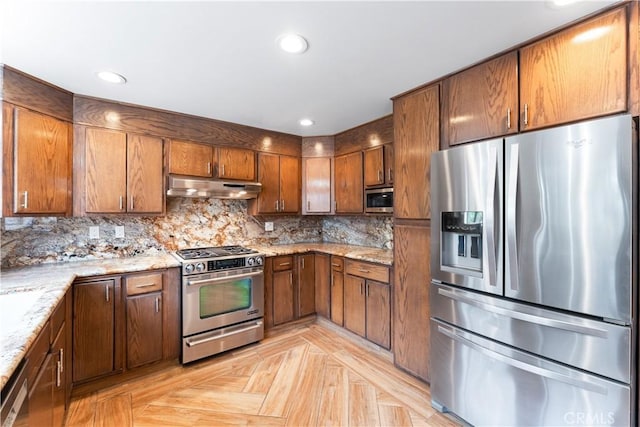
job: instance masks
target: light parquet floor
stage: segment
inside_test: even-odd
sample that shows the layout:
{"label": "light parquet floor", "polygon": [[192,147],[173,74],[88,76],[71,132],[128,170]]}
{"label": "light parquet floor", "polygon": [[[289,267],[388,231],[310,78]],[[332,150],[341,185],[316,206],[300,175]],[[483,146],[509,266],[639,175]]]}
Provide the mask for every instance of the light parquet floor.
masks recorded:
{"label": "light parquet floor", "polygon": [[250,346],[183,367],[176,364],[101,390],[73,397],[65,423],[66,427],[87,426],[350,426],[457,426],[454,421],[431,408],[428,386],[395,368],[389,361],[370,350],[319,324],[312,324],[298,327]]}

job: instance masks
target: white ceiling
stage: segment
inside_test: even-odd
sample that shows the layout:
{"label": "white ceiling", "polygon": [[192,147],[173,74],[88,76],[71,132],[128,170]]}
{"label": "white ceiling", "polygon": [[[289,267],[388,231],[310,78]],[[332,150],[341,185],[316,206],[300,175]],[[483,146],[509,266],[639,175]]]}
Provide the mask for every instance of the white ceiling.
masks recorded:
{"label": "white ceiling", "polygon": [[[277,2],[203,1],[197,2],[49,1],[0,0],[0,61],[76,93],[186,113],[305,136],[334,134],[391,113],[391,97],[494,54],[611,4],[613,0],[582,2],[562,9],[554,8],[544,1],[497,1]],[[297,56],[278,51],[274,40],[281,34],[290,30],[308,38],[310,48],[305,54]],[[98,80],[95,73],[107,69],[122,73],[128,80],[127,85],[115,86]],[[315,126],[303,128],[296,122],[305,116],[315,120]]]}

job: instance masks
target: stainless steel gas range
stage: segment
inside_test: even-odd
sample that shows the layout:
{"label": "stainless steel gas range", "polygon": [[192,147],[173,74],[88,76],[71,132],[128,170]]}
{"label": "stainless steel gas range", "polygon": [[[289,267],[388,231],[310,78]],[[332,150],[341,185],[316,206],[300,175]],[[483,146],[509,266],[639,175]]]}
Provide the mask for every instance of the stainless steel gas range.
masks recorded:
{"label": "stainless steel gas range", "polygon": [[176,254],[182,263],[182,347],[181,363],[187,363],[231,349],[261,340],[264,336],[264,274],[263,269],[264,255],[254,250],[238,246],[225,246],[180,250]]}

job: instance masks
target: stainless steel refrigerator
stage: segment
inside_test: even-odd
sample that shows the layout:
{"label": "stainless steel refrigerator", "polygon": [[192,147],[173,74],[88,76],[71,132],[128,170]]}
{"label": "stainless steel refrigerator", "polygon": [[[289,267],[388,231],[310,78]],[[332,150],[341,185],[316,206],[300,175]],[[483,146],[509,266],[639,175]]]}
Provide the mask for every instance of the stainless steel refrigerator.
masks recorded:
{"label": "stainless steel refrigerator", "polygon": [[442,411],[451,411],[470,424],[495,426],[636,425],[636,319],[638,239],[637,228],[637,123],[627,114],[462,146],[434,153],[431,159],[432,240],[430,300],[431,314],[431,393],[433,406]]}

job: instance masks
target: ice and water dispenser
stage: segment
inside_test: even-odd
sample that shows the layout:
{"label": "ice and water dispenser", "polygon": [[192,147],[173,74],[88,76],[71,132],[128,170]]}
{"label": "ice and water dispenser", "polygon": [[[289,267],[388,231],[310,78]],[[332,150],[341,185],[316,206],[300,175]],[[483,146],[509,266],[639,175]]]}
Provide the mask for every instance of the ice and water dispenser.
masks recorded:
{"label": "ice and water dispenser", "polygon": [[472,275],[482,275],[482,257],[483,213],[480,211],[458,211],[456,212],[442,212],[442,230],[441,259],[442,269],[456,273],[460,273]]}

